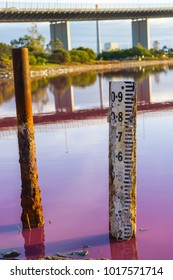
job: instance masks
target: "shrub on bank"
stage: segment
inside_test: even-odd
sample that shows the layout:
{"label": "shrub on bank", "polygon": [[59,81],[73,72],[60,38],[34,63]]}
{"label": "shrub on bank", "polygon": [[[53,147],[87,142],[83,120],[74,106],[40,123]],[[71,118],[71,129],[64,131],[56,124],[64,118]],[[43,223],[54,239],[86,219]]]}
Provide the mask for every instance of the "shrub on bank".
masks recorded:
{"label": "shrub on bank", "polygon": [[128,49],[124,49],[122,50],[118,49],[109,51],[104,51],[97,56],[97,59],[100,60],[100,59],[105,60],[120,60],[139,59],[146,59],[156,57],[162,57],[164,53],[162,50],[151,49],[149,50],[143,47],[141,46],[143,45],[138,44],[138,45]]}
{"label": "shrub on bank", "polygon": [[37,64],[40,65],[45,65],[47,63],[47,59],[41,56],[38,56],[37,59]]}
{"label": "shrub on bank", "polygon": [[51,54],[49,58],[49,62],[54,63],[60,64],[65,63],[69,63],[70,61],[70,56],[69,52],[63,49],[58,49],[52,52],[54,53]]}
{"label": "shrub on bank", "polygon": [[35,56],[33,54],[29,54],[29,64],[32,65],[36,65],[37,64],[37,60]]}
{"label": "shrub on bank", "polygon": [[75,49],[78,50],[85,51],[88,55],[90,59],[91,60],[95,60],[97,56],[97,54],[90,48],[85,48],[81,46],[81,47]]}
{"label": "shrub on bank", "polygon": [[73,62],[86,63],[90,61],[90,58],[88,54],[85,50],[81,50],[73,49],[70,51],[71,62]]}

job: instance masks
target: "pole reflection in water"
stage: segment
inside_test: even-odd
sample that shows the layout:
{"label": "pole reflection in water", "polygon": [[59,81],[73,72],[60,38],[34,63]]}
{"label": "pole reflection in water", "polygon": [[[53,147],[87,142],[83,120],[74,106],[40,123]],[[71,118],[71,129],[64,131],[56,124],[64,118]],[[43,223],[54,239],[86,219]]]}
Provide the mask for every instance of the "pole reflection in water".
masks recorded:
{"label": "pole reflection in water", "polygon": [[153,103],[151,101],[151,80],[150,76],[146,77],[142,82],[140,81],[137,82],[138,101],[138,104],[141,105],[149,104]]}
{"label": "pole reflection in water", "polygon": [[26,259],[33,259],[44,258],[45,256],[45,249],[44,242],[45,238],[44,233],[44,227],[39,227],[31,230],[27,229],[22,231],[22,235],[24,239],[24,243],[25,255]]}
{"label": "pole reflection in water", "polygon": [[[138,108],[145,113],[138,115],[138,139],[140,147],[138,155],[138,164],[139,192],[138,201],[140,205],[138,215],[139,228],[153,229],[143,233],[139,232],[137,238],[137,248],[135,239],[116,243],[113,239],[109,241],[107,229],[107,209],[105,204],[107,193],[107,172],[105,168],[107,155],[106,129],[107,123],[102,125],[95,125],[96,115],[94,111],[99,111],[101,117],[108,112],[100,108],[99,82],[94,87],[78,90],[74,87],[75,112],[70,112],[66,109],[66,115],[61,118],[62,108],[69,108],[65,100],[63,106],[59,106],[59,113],[50,111],[50,116],[43,115],[42,119],[50,122],[47,126],[43,126],[39,118],[35,115],[35,120],[41,125],[36,127],[41,133],[36,134],[40,143],[38,152],[40,165],[40,177],[44,191],[42,195],[47,217],[55,217],[51,227],[45,226],[45,241],[44,239],[44,227],[23,230],[23,234],[16,235],[18,219],[21,209],[18,201],[14,201],[15,195],[11,195],[12,187],[14,193],[21,190],[15,186],[20,186],[19,179],[16,173],[16,160],[18,156],[13,152],[16,142],[11,138],[12,132],[5,127],[14,127],[13,119],[1,119],[2,126],[1,137],[7,137],[11,139],[1,141],[1,185],[2,189],[0,203],[6,214],[1,211],[0,227],[1,239],[0,245],[1,249],[19,248],[22,254],[25,243],[25,253],[27,259],[41,257],[45,254],[54,255],[57,251],[81,250],[81,245],[85,244],[92,247],[88,248],[89,254],[85,258],[98,258],[103,257],[111,259],[168,259],[172,258],[171,238],[165,240],[162,236],[171,236],[171,225],[168,220],[171,220],[172,207],[171,196],[171,172],[170,168],[172,160],[171,148],[172,136],[170,128],[172,120],[171,111],[166,109],[173,106],[170,84],[171,84],[172,70],[167,74],[163,73],[167,86],[164,90],[165,84],[161,80],[158,86],[151,75],[151,85],[153,89],[153,96],[149,94],[149,84],[146,77],[145,84],[141,85],[144,77],[140,80],[142,94],[139,89]],[[14,116],[14,107],[5,107],[9,103],[12,93],[12,88],[4,81],[1,87],[7,90],[6,96],[2,95],[5,106],[1,105],[1,115],[8,108],[8,116]],[[59,193],[68,199],[68,207],[57,195],[57,181],[60,177],[65,187],[58,191]],[[98,236],[91,242],[88,237],[83,241],[82,236],[86,234],[87,236],[98,235],[105,231],[105,243],[100,245]],[[161,202],[166,201],[162,212],[159,207],[153,207],[153,197],[155,201]],[[69,122],[69,130],[64,129],[65,120],[61,125],[62,119],[75,119],[75,122]],[[157,100],[156,113],[148,114],[145,110],[147,104],[150,111]],[[48,91],[49,101],[54,105],[50,108],[55,108],[53,91]],[[78,125],[83,123],[76,120],[84,117],[87,118],[87,126],[83,128]],[[170,219],[163,219],[164,226],[160,228],[160,221],[158,213],[162,216],[169,215]],[[73,178],[73,189],[66,173],[67,169]],[[142,127],[144,116],[146,136],[143,140]],[[70,153],[68,157],[64,151],[68,151],[67,142],[67,135],[70,146]],[[105,89],[109,83],[105,72],[104,77]],[[104,108],[108,105],[106,91],[104,97]],[[83,101],[85,112],[79,111],[80,107]],[[161,149],[163,151],[162,164],[159,160]],[[86,203],[79,210],[79,201]],[[55,210],[60,202],[61,213]],[[160,133],[160,121],[162,125],[163,133]],[[98,217],[102,217],[101,222],[97,224]],[[92,202],[90,196],[89,199],[87,193],[92,193]],[[77,239],[76,243],[71,242],[71,238]],[[47,150],[41,150],[46,143]],[[70,219],[70,224],[65,223],[66,219]],[[49,176],[45,176],[45,170],[49,172]],[[90,101],[95,101],[94,96],[98,101],[91,104]],[[151,171],[151,166],[148,167],[149,163],[155,168]],[[148,154],[152,160],[148,162]],[[83,178],[87,179],[83,186]],[[163,150],[165,146],[165,138],[167,149]],[[87,192],[90,186],[92,192]],[[45,199],[49,193],[50,199]],[[161,100],[167,101],[162,105]],[[57,173],[57,166],[61,167]],[[92,104],[99,106],[93,108]],[[145,206],[147,198],[149,203]],[[160,109],[165,108],[165,113]],[[74,193],[74,199],[70,198]],[[163,139],[162,135],[168,136]],[[91,147],[89,141],[92,137],[91,143]],[[150,194],[155,192],[156,196]],[[72,217],[76,218],[74,223]],[[78,191],[78,184],[81,191]],[[81,183],[84,188],[80,188]],[[77,75],[73,78],[78,79]],[[75,143],[78,138],[78,144]],[[91,156],[93,156],[91,165]],[[96,187],[99,187],[98,193]],[[99,198],[101,202],[97,203]],[[46,189],[49,184],[50,188]],[[145,216],[143,210],[145,209]]]}
{"label": "pole reflection in water", "polygon": [[59,95],[58,93],[54,94],[55,98],[55,104],[56,112],[73,112],[74,110],[74,93],[73,86],[69,86],[71,87],[67,88],[63,95]]}
{"label": "pole reflection in water", "polygon": [[138,256],[137,243],[136,238],[132,238],[127,241],[123,241],[117,242],[115,239],[111,238],[110,239],[110,243],[111,259],[114,260],[138,260]]}
{"label": "pole reflection in water", "polygon": [[100,98],[100,108],[103,108],[103,100],[104,102],[103,97],[104,93],[103,86],[103,82],[104,78],[103,77],[103,73],[100,73],[100,75],[98,75],[99,80],[99,84]]}

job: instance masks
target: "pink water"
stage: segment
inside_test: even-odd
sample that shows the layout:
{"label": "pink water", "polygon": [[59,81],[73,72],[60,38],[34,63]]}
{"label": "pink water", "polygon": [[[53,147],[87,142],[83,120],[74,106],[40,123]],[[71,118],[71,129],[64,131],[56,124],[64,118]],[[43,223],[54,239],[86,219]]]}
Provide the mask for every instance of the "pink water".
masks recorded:
{"label": "pink water", "polygon": [[[88,245],[89,258],[132,259],[173,259],[173,245],[172,241],[173,225],[172,221],[173,215],[173,191],[172,187],[173,175],[172,171],[173,159],[173,153],[172,149],[173,137],[171,126],[173,119],[173,111],[165,112],[146,113],[138,115],[138,122],[137,137],[138,141],[137,158],[137,239],[125,242],[110,241],[108,234],[108,125],[106,121],[102,124],[71,128],[58,129],[51,132],[36,133],[37,153],[37,159],[39,170],[39,181],[41,192],[45,223],[44,229],[35,229],[31,231],[20,231],[21,224],[20,219],[21,210],[20,203],[20,172],[18,164],[17,143],[16,137],[0,140],[0,152],[1,156],[0,169],[1,174],[0,183],[1,187],[0,208],[0,246],[1,250],[15,249],[21,252],[21,258],[32,258],[53,255],[58,252],[63,252],[82,249],[82,245]],[[138,229],[146,229],[144,232]]]}
{"label": "pink water", "polygon": [[44,228],[23,231],[20,219],[21,212],[20,199],[21,188],[17,138],[14,132],[12,137],[0,136],[0,185],[1,190],[0,201],[0,252],[15,249],[21,253],[20,259],[28,259],[54,255],[58,252],[64,252],[74,250],[81,250],[83,245],[87,245],[89,253],[85,258],[134,259],[173,259],[173,244],[172,240],[173,230],[173,167],[173,151],[172,147],[173,139],[173,109],[163,111],[159,110],[155,112],[145,112],[138,114],[137,119],[137,238],[124,242],[117,242],[109,239],[108,226],[108,124],[106,118],[100,123],[92,122],[85,123],[81,121],[68,123],[64,123],[62,127],[52,124],[51,130],[49,125],[43,125],[41,132],[36,132],[37,158],[39,173],[39,183],[41,192],[45,223]]}

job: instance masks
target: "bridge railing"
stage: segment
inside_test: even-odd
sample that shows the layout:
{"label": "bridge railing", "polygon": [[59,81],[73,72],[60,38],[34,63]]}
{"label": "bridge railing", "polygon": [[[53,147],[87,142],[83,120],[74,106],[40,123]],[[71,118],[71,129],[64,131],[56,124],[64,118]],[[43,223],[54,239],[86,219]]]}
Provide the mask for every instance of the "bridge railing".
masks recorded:
{"label": "bridge railing", "polygon": [[103,4],[89,3],[65,3],[57,1],[58,2],[31,2],[27,1],[27,2],[23,1],[19,2],[5,0],[7,1],[4,1],[0,2],[0,9],[7,10],[5,11],[26,10],[63,10],[67,9],[74,10],[110,10],[114,9],[118,10],[133,9],[139,10],[150,9],[166,9],[173,8],[173,1],[171,4],[170,2],[164,3],[163,2],[159,3],[150,3],[152,2],[147,3],[143,3],[139,0],[138,2],[134,3],[107,3]]}

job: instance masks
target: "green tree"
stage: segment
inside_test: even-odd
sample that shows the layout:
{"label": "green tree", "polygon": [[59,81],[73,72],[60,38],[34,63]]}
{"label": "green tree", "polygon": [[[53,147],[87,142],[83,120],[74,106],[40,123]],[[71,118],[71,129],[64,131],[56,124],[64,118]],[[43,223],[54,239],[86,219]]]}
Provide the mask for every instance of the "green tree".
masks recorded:
{"label": "green tree", "polygon": [[69,52],[63,49],[59,49],[55,51],[54,51],[52,55],[51,54],[49,61],[50,59],[50,62],[61,64],[62,63],[66,63],[70,62],[70,57]]}
{"label": "green tree", "polygon": [[75,49],[78,50],[79,50],[87,52],[88,55],[91,60],[95,60],[97,56],[97,54],[90,48],[85,48],[81,46],[81,47]]}
{"label": "green tree", "polygon": [[82,50],[80,50],[72,49],[70,52],[71,61],[73,62],[86,63],[90,61],[90,58],[87,52]]}
{"label": "green tree", "polygon": [[37,64],[37,60],[35,56],[33,54],[29,54],[29,64],[32,65],[36,65]]}
{"label": "green tree", "polygon": [[131,48],[130,49],[118,50],[105,51],[98,55],[97,59],[110,60],[122,60],[135,59],[140,57],[142,58],[151,57],[152,55],[152,51],[145,48],[140,44],[138,44],[138,45]]}
{"label": "green tree", "polygon": [[3,54],[5,54],[10,57],[11,57],[11,48],[12,50],[11,46],[10,46],[7,44],[0,42],[0,56]]}
{"label": "green tree", "polygon": [[47,63],[47,59],[42,56],[38,56],[36,57],[37,61],[37,64],[41,65],[45,65]]}
{"label": "green tree", "polygon": [[14,39],[12,40],[11,40],[10,44],[12,48],[17,48],[19,44],[18,41],[19,40]]}
{"label": "green tree", "polygon": [[16,48],[17,47],[24,47],[28,48],[29,51],[33,53],[37,53],[44,52],[45,42],[45,38],[39,33],[37,29],[37,26],[34,22],[31,27],[32,28],[28,28],[28,33],[30,33],[23,36],[25,37],[21,37],[17,40],[15,39],[10,42],[10,44],[11,46]]}
{"label": "green tree", "polygon": [[57,50],[59,49],[63,49],[63,44],[57,37],[55,40],[51,40],[47,46],[48,51],[50,51],[52,53]]}
{"label": "green tree", "polygon": [[135,57],[136,56],[141,56],[139,57],[145,56],[143,57],[148,56],[146,57],[150,56],[150,54],[149,50],[145,48],[140,44],[137,44],[139,45],[132,47],[134,48],[129,49],[129,56]]}
{"label": "green tree", "polygon": [[0,41],[0,67],[5,68],[6,68],[10,66],[11,66],[12,63],[11,58],[12,54],[11,56],[11,46],[7,45],[9,44],[1,43]]}

